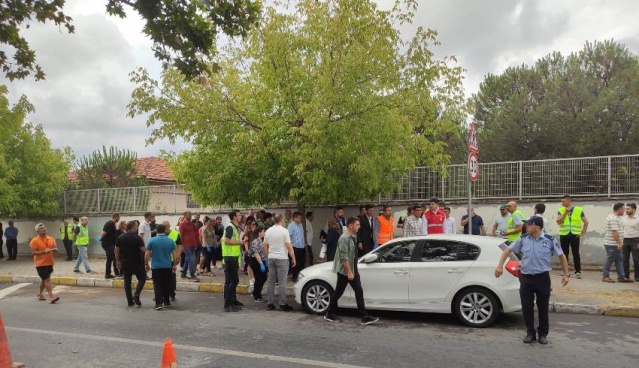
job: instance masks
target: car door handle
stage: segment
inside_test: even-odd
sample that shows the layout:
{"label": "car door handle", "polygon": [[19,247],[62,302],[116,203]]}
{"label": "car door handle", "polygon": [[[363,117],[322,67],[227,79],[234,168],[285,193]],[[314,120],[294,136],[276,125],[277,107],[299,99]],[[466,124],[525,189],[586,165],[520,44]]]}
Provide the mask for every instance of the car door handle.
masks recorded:
{"label": "car door handle", "polygon": [[464,272],[463,270],[457,269],[451,269],[447,270],[447,273],[452,274],[460,274]]}
{"label": "car door handle", "polygon": [[394,271],[394,274],[397,275],[404,275],[408,274],[408,271],[406,270],[398,270]]}

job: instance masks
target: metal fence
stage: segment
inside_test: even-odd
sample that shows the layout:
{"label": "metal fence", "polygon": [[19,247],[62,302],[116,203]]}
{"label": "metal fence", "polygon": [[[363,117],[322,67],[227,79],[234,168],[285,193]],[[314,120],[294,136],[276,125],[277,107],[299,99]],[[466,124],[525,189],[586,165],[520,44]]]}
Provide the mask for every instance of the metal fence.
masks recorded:
{"label": "metal fence", "polygon": [[[639,195],[639,155],[578,158],[490,163],[481,164],[479,178],[473,185],[472,192],[473,200],[553,198],[566,194],[574,196],[605,197]],[[222,212],[231,208],[226,206],[203,207],[192,200],[191,195],[180,185],[129,188],[116,188],[70,191],[64,192],[64,213],[79,213],[86,214],[122,212],[139,213],[150,211],[161,213],[180,213],[186,210],[202,212]],[[424,167],[417,167],[399,183],[399,190],[393,193],[379,195],[378,203],[422,202],[434,197],[449,201],[462,200],[467,198],[468,175],[466,165],[449,165],[443,174]],[[237,204],[236,208],[242,208],[242,204]]]}

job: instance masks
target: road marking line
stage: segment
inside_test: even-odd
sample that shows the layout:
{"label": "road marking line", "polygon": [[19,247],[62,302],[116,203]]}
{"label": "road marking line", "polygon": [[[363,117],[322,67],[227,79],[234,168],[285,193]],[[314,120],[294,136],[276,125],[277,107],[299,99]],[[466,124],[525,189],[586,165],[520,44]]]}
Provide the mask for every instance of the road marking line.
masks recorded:
{"label": "road marking line", "polygon": [[[173,344],[175,349],[216,354],[255,359],[266,359],[274,361],[314,366],[336,368],[367,368],[365,367],[331,362],[272,355],[229,350],[223,349]],[[27,328],[11,327],[6,327],[6,330],[13,331],[74,338],[90,339],[95,340],[139,345],[162,348],[165,344],[162,342],[156,342],[133,339],[72,333],[47,330],[40,330]]]}
{"label": "road marking line", "polygon": [[55,287],[54,287],[52,291],[55,294],[65,291],[68,287],[68,286],[63,285],[59,285]]}
{"label": "road marking line", "polygon": [[15,291],[19,289],[28,285],[31,285],[31,283],[20,283],[1,290],[0,291],[0,299],[2,299],[10,294]]}

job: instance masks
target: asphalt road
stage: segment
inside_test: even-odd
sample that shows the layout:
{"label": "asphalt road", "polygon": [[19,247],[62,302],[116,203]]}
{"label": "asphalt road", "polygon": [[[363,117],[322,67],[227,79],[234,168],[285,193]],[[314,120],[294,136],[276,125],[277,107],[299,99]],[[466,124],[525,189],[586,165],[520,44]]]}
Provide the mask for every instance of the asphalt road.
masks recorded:
{"label": "asphalt road", "polygon": [[379,312],[381,320],[377,325],[361,326],[355,312],[342,310],[343,323],[328,323],[319,316],[305,314],[297,305],[294,312],[267,311],[265,304],[256,304],[247,296],[240,297],[246,305],[241,313],[223,313],[221,294],[195,293],[179,293],[173,309],[158,311],[153,310],[152,292],[144,291],[142,308],[130,308],[126,306],[123,290],[75,287],[58,287],[60,302],[54,305],[35,300],[36,286],[30,284],[9,293],[1,291],[13,285],[0,283],[0,310],[5,322],[13,359],[32,367],[156,367],[160,365],[164,338],[173,338],[180,367],[462,367],[603,367],[636,367],[639,360],[639,319],[599,316],[551,314],[550,345],[523,345],[523,321],[519,314],[502,315],[495,326],[487,329],[472,329],[461,326],[452,316],[431,314]]}

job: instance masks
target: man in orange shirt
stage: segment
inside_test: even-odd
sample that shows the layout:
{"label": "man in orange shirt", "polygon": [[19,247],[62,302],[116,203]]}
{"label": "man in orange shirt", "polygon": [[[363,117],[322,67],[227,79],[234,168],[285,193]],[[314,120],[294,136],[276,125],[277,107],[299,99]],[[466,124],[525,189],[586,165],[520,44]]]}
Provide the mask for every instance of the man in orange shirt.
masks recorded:
{"label": "man in orange shirt", "polygon": [[32,239],[30,243],[30,247],[32,252],[37,272],[41,279],[42,280],[39,287],[39,292],[37,295],[38,300],[46,300],[43,294],[44,289],[46,289],[49,295],[49,300],[52,305],[60,299],[53,294],[49,276],[53,273],[54,253],[58,251],[56,244],[55,239],[47,235],[47,230],[44,224],[39,223],[35,226],[35,230],[38,235]]}

